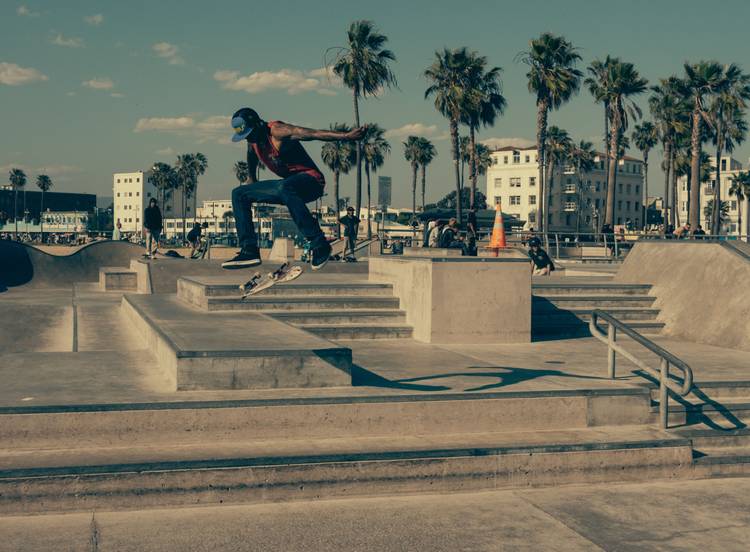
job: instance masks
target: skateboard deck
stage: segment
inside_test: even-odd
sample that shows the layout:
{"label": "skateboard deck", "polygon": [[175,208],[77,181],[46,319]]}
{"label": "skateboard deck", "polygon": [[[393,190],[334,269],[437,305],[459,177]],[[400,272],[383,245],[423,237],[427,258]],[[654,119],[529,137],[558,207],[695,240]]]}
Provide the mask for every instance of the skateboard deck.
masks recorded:
{"label": "skateboard deck", "polygon": [[198,248],[191,254],[191,259],[203,259],[207,253],[208,245],[208,241],[203,239],[202,239],[200,243]]}
{"label": "skateboard deck", "polygon": [[292,265],[286,262],[276,270],[263,275],[258,271],[246,283],[240,286],[242,293],[242,300],[247,298],[273,286],[278,283],[290,282],[300,276],[303,272],[303,268],[298,265]]}

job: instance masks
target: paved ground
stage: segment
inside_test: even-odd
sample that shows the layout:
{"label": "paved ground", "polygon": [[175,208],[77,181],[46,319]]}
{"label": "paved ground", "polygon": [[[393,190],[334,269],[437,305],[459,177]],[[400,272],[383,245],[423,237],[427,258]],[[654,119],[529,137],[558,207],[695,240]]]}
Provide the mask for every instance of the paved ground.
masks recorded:
{"label": "paved ground", "polygon": [[119,512],[103,512],[89,513],[0,518],[0,551],[162,551],[371,551],[495,551],[499,550],[610,551],[745,551],[750,537],[750,478],[625,485],[599,485],[463,494],[406,496],[254,505],[226,505],[215,507]]}

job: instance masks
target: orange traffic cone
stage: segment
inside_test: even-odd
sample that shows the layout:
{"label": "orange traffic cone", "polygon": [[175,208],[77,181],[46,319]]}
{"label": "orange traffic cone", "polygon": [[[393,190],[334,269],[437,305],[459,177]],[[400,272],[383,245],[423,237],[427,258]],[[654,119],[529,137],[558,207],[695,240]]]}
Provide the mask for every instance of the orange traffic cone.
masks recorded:
{"label": "orange traffic cone", "polygon": [[498,250],[507,247],[504,226],[503,222],[501,205],[499,201],[496,206],[496,214],[492,233],[488,249],[494,250],[496,257],[498,253]]}

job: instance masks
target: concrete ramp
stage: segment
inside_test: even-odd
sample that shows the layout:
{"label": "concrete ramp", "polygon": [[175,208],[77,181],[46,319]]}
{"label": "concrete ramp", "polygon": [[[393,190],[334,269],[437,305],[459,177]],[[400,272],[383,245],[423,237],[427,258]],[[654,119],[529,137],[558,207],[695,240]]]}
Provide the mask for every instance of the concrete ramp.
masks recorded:
{"label": "concrete ramp", "polygon": [[7,240],[0,240],[0,288],[22,286],[30,288],[67,288],[78,282],[98,282],[100,268],[107,266],[129,266],[131,259],[141,258],[143,248],[132,243],[119,241],[104,241],[91,243],[66,256],[51,255],[32,246]]}
{"label": "concrete ramp", "polygon": [[639,242],[634,246],[614,280],[619,283],[653,284],[652,293],[658,297],[655,307],[661,309],[659,320],[665,323],[664,334],[692,341],[750,351],[750,296],[747,292],[747,283],[750,279],[750,255],[735,244],[693,241],[666,240]]}

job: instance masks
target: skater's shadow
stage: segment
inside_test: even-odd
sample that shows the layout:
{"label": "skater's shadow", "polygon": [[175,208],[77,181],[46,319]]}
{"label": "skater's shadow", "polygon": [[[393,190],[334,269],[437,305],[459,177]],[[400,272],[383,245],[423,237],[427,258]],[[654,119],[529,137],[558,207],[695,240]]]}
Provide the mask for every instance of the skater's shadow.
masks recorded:
{"label": "skater's shadow", "polygon": [[393,380],[389,380],[358,366],[356,366],[356,377],[354,369],[352,373],[354,385],[359,385],[427,391],[446,391],[454,388],[442,385],[427,385],[419,382],[423,382],[453,378],[494,378],[495,382],[463,389],[466,392],[472,392],[509,387],[513,385],[546,377],[551,377],[594,380],[606,380],[610,378],[603,377],[569,374],[557,370],[535,369],[528,369],[512,367],[467,367],[471,369],[477,369],[477,372],[454,372]]}

